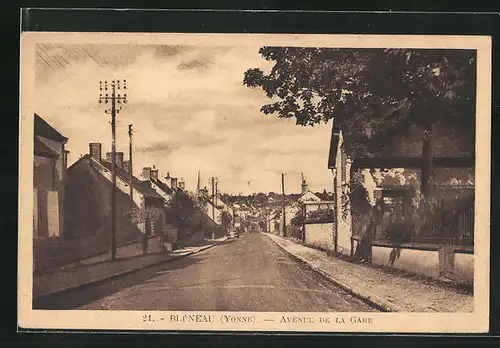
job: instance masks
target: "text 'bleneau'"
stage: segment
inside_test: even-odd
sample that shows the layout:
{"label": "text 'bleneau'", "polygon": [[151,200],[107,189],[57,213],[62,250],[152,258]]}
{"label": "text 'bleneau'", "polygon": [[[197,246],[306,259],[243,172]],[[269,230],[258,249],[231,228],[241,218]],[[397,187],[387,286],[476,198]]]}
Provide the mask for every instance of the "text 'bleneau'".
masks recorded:
{"label": "text 'bleneau'", "polygon": [[190,314],[182,315],[172,314],[174,315],[170,315],[170,322],[191,323],[211,323],[215,322],[215,317],[214,315],[194,314]]}

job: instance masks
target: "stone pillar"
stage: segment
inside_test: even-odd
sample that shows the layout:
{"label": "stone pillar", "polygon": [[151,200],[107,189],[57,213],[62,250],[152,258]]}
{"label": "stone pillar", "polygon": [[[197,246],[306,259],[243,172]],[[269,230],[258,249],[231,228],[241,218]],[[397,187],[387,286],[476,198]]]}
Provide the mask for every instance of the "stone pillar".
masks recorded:
{"label": "stone pillar", "polygon": [[439,278],[449,278],[453,276],[453,272],[455,263],[455,258],[454,247],[448,244],[444,244],[439,250]]}

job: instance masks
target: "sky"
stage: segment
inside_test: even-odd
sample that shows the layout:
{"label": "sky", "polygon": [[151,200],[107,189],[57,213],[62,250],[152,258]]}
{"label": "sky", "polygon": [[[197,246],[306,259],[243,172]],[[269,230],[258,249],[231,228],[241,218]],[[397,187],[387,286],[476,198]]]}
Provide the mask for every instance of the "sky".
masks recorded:
{"label": "sky", "polygon": [[117,115],[117,150],[125,153],[124,160],[128,160],[128,125],[133,123],[133,158],[134,174],[139,177],[143,167],[155,165],[162,178],[169,172],[172,176],[184,179],[187,189],[192,190],[196,187],[198,170],[201,174],[202,186],[209,185],[209,177],[218,177],[220,192],[232,194],[245,194],[261,192],[281,192],[281,173],[285,173],[285,193],[300,193],[301,176],[303,172],[311,191],[331,191],[332,175],[327,168],[331,124],[322,124],[312,127],[297,126],[293,119],[280,119],[275,115],[265,115],[259,111],[261,106],[270,102],[262,90],[245,87],[241,82],[247,68],[260,68],[267,72],[273,65],[258,54],[259,47],[229,47],[118,45],[38,44],[36,52],[36,112],[68,139],[69,165],[88,152],[90,141],[103,143],[103,153],[111,151],[111,134],[110,115],[105,113],[105,106],[98,103],[100,80],[127,79],[127,102]]}

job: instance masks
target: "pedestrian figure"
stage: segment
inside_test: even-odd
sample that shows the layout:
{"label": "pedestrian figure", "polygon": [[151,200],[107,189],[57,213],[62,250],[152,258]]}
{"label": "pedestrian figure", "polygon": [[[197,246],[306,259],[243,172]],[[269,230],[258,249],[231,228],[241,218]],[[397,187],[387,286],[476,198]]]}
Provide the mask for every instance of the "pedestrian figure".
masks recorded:
{"label": "pedestrian figure", "polygon": [[397,259],[400,257],[401,252],[401,248],[393,248],[391,252],[390,251],[389,260],[389,266],[392,267]]}

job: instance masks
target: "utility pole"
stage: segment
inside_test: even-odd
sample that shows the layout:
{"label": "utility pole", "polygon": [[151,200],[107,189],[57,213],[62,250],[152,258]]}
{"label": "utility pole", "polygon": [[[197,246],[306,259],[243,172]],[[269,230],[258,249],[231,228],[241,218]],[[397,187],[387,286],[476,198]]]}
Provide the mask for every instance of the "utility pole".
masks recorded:
{"label": "utility pole", "polygon": [[198,169],[197,177],[197,181],[196,194],[198,198],[199,198],[201,186],[200,172]]}
{"label": "utility pole", "polygon": [[265,225],[264,223],[265,228],[264,232],[269,232],[268,227],[268,215],[267,198],[268,198],[266,195],[266,200],[264,202],[264,213]]}
{"label": "utility pole", "polygon": [[218,192],[218,182],[216,178],[215,183],[215,206],[217,206]]}
{"label": "utility pole", "polygon": [[129,141],[129,180],[130,192],[131,206],[133,206],[133,179],[132,181],[133,176],[133,172],[132,155],[132,124],[130,124],[128,129]]}
{"label": "utility pole", "polygon": [[213,177],[211,178],[212,184],[212,213],[213,223],[212,236],[212,240],[216,239],[215,238],[215,199],[215,178]]}
{"label": "utility pole", "polygon": [[[218,180],[216,177],[215,182],[215,197],[214,195],[215,202],[215,206],[217,209],[218,199]],[[221,213],[221,227],[223,231],[223,213]]]}
{"label": "utility pole", "polygon": [[286,237],[287,228],[286,225],[285,204],[286,206],[285,199],[285,184],[284,173],[282,173],[282,194],[283,198],[282,202],[283,208],[282,206],[283,212],[283,236]]}
{"label": "utility pole", "polygon": [[[121,89],[127,90],[125,79],[122,85],[120,80],[112,80],[109,86],[107,81],[100,81],[100,91],[106,91],[100,94],[99,99],[99,104],[111,102],[111,106],[110,109],[105,109],[105,114],[111,114],[112,142],[112,183],[111,206],[111,259],[116,261],[116,184],[116,114],[120,112],[121,108],[121,104],[118,109],[116,104],[127,103],[127,94],[120,95],[115,93]],[[111,94],[107,93],[109,87]]]}

